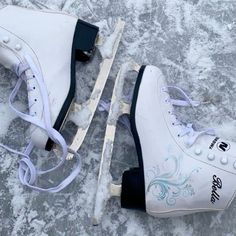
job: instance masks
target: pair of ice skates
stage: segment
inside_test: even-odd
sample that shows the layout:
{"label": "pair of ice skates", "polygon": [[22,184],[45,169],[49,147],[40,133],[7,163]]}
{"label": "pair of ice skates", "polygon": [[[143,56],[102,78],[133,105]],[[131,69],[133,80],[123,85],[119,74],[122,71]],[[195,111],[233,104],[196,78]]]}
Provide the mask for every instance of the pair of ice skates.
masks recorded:
{"label": "pair of ice skates", "polygon": [[[131,62],[122,66],[115,83],[107,123],[98,182],[94,214],[94,224],[99,224],[107,200],[112,196],[121,196],[121,207],[141,209],[154,216],[165,217],[181,215],[204,211],[223,210],[234,200],[235,189],[230,183],[235,178],[236,168],[236,144],[216,137],[211,129],[199,132],[193,129],[191,124],[186,125],[178,121],[174,113],[173,105],[186,106],[198,106],[197,102],[193,101],[179,88],[172,86],[167,86],[161,71],[155,66],[140,66]],[[121,37],[125,22],[118,21],[112,40],[114,42],[111,56],[103,60],[100,67],[100,71],[90,99],[85,104],[79,105],[75,104],[79,112],[86,112],[90,113],[87,124],[79,127],[73,142],[68,149],[66,142],[60,133],[67,116],[75,95],[75,60],[87,61],[92,55],[97,38],[99,29],[95,26],[63,13],[36,11],[10,6],[0,9],[0,63],[7,68],[15,72],[19,78],[9,100],[10,106],[18,116],[32,124],[30,128],[31,136],[31,141],[24,152],[19,152],[2,145],[9,150],[22,156],[19,167],[19,176],[22,183],[34,189],[43,191],[58,192],[69,184],[78,174],[80,170],[79,163],[70,174],[60,185],[48,189],[44,189],[35,185],[38,176],[48,173],[63,165],[67,159],[71,159],[74,155],[79,160],[76,153],[82,144],[91,122],[107,80]],[[128,170],[124,172],[121,185],[113,184],[109,171],[117,122],[120,115],[125,113],[130,115],[131,129],[135,142],[140,167]],[[31,161],[29,156],[34,146],[48,150],[53,149],[53,143],[60,147],[62,152],[59,164],[55,167],[48,170],[37,170]],[[125,104],[122,100],[122,91],[124,83],[125,73],[130,69],[135,70],[138,74],[133,95],[132,104]],[[29,107],[29,114],[23,113],[14,108],[12,104],[23,81],[27,84]],[[169,95],[170,90],[175,90],[182,96],[183,100],[172,99]]]}

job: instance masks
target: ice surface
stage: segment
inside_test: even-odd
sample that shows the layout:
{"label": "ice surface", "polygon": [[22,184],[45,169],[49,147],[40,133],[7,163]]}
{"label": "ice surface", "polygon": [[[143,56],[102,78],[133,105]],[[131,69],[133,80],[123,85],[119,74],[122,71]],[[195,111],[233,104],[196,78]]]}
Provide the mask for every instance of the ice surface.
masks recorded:
{"label": "ice surface", "polygon": [[[215,128],[216,132],[229,139],[236,141],[235,123],[236,111],[236,0],[121,0],[117,1],[107,0],[88,0],[84,1],[68,0],[1,0],[0,7],[11,4],[38,9],[62,10],[74,14],[83,19],[90,22],[96,22],[110,30],[116,19],[120,17],[126,21],[125,31],[103,97],[104,101],[110,99],[114,79],[121,65],[131,57],[141,64],[154,64],[162,70],[169,84],[174,84],[184,89],[195,100],[211,102],[196,109],[186,108],[178,110],[178,115],[181,120],[194,123],[198,126]],[[120,209],[119,199],[114,198],[109,201],[104,216],[102,224],[96,227],[92,226],[91,219],[101,152],[106,118],[106,112],[97,112],[83,146],[79,152],[83,159],[82,173],[78,177],[69,187],[59,194],[40,194],[21,186],[17,177],[17,157],[8,153],[1,149],[0,170],[0,235],[51,235],[135,235],[139,236],[154,235],[236,235],[236,227],[235,223],[236,209],[235,200],[226,211],[218,213],[204,213],[170,219],[157,219],[140,212]],[[27,136],[28,126],[8,112],[5,104],[15,81],[9,72],[0,67],[0,99],[2,112],[0,116],[1,138],[3,142],[20,149],[24,143]],[[127,130],[120,126],[116,141],[111,171],[114,178],[119,179],[123,170],[136,165],[136,155],[133,141]],[[88,97],[98,70],[100,59],[97,55],[91,63],[86,65],[78,64],[77,71],[78,101],[83,101]],[[62,175],[60,171],[48,178],[53,181]],[[66,133],[73,133],[74,126],[67,125]],[[23,89],[19,102],[25,102],[24,95],[25,90]],[[46,154],[43,158],[48,158],[51,164],[53,159]],[[45,179],[42,183],[49,184]],[[44,163],[39,159],[38,164]]]}
{"label": "ice surface", "polygon": [[[9,107],[7,103],[0,103],[0,115],[1,119],[0,126],[0,137],[2,137],[6,134],[11,123],[17,116],[16,115]],[[23,104],[17,103],[13,105],[19,110],[22,110],[23,106],[21,105]]]}

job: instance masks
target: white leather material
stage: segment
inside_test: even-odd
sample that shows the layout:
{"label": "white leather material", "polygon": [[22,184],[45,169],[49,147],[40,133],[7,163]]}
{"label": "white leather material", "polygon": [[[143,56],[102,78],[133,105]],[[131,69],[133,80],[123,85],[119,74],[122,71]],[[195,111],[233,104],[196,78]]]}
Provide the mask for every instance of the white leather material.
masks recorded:
{"label": "white leather material", "polygon": [[213,136],[207,135],[200,136],[194,144],[189,148],[186,144],[186,140],[189,136],[178,137],[181,128],[177,125],[171,125],[176,122],[175,118],[171,113],[174,107],[170,104],[168,93],[162,91],[163,87],[166,87],[165,79],[159,68],[152,66],[147,66],[144,71],[139,90],[135,114],[136,126],[141,144],[145,179],[146,210],[149,214],[160,217],[165,217],[181,215],[204,211],[222,210],[229,206],[235,195],[235,187],[233,184],[235,180],[236,168],[236,144],[232,142],[226,141]]}
{"label": "white leather material", "polygon": [[[71,80],[71,58],[73,39],[77,18],[62,13],[54,12],[48,12],[31,10],[14,6],[8,6],[0,10],[0,63],[7,68],[11,69],[21,61],[23,61],[26,54],[30,55],[38,69],[42,73],[47,89],[49,97],[52,121],[52,124],[54,124],[69,92]],[[35,115],[41,119],[43,108],[37,84],[32,75],[31,74],[32,79],[27,80],[28,89],[34,89],[28,93],[29,103],[34,104],[29,109],[30,115]],[[45,133],[38,128],[31,127],[32,139],[33,142],[37,147],[44,148],[48,139]]]}

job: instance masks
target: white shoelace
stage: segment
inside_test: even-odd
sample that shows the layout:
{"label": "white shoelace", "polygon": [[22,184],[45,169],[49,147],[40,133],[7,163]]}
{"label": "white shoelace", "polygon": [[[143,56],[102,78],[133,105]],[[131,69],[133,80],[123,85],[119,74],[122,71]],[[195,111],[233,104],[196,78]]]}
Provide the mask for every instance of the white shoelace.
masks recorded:
{"label": "white shoelace", "polygon": [[[187,147],[191,147],[196,141],[199,137],[205,134],[211,135],[215,135],[215,133],[213,129],[209,129],[201,131],[195,131],[192,126],[192,124],[188,124],[186,125],[181,122],[177,119],[175,114],[173,111],[169,111],[169,114],[174,116],[175,118],[175,122],[171,123],[173,124],[171,125],[180,126],[180,132],[178,135],[179,137],[188,136],[188,139],[184,141]],[[165,101],[175,106],[189,106],[196,107],[200,105],[202,103],[195,101],[193,101],[182,89],[177,87],[178,86],[167,86],[162,88],[162,91],[169,94],[170,89],[171,90],[174,90],[178,92],[183,98],[183,100],[173,99],[168,97]]]}
{"label": "white shoelace", "polygon": [[[62,166],[66,160],[68,152],[67,144],[62,136],[58,131],[54,129],[51,122],[51,118],[49,100],[46,86],[43,79],[41,74],[38,70],[30,56],[26,55],[25,57],[25,61],[21,63],[14,69],[19,79],[18,80],[15,87],[9,97],[9,106],[19,117],[28,122],[46,131],[48,137],[52,139],[55,143],[61,147],[62,153],[61,158],[59,162],[56,166],[51,168],[47,170],[38,170],[34,165],[30,159],[29,155],[34,147],[31,141],[24,152],[20,152],[10,148],[6,145],[0,144],[0,146],[17,155],[22,156],[21,160],[19,162],[19,178],[22,184],[27,186],[35,190],[54,193],[60,191],[70,184],[76,177],[80,171],[80,158],[77,158],[77,165],[67,177],[58,185],[54,187],[48,188],[42,188],[35,185],[38,177],[39,176],[46,174],[55,170]],[[31,80],[29,79],[35,79],[37,82],[41,97],[43,106],[43,118],[41,121],[38,117],[26,114],[19,111],[12,104],[18,92],[23,81]],[[29,100],[29,107],[33,106],[35,103]],[[32,92],[33,88],[28,88],[28,92]],[[30,73],[33,76],[29,76]],[[78,154],[74,155],[78,157]]]}
{"label": "white shoelace", "polygon": [[[119,117],[118,122],[119,123],[123,125],[124,125],[131,135],[132,135],[130,123],[129,118],[127,115],[123,115]],[[99,102],[98,106],[98,110],[101,112],[104,112],[109,113],[110,106],[110,102],[106,101],[102,99]]]}

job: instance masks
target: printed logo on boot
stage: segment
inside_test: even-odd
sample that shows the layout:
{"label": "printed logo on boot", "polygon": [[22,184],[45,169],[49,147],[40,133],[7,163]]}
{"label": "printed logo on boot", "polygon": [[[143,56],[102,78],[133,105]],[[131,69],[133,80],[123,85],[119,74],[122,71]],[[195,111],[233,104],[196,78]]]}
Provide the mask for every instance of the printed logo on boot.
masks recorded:
{"label": "printed logo on boot", "polygon": [[219,139],[219,137],[215,137],[211,144],[210,143],[209,149],[213,149],[214,146]]}
{"label": "printed logo on boot", "polygon": [[220,196],[218,192],[219,191],[217,190],[222,188],[222,182],[220,178],[215,175],[213,175],[212,188],[211,199],[211,203],[213,204],[217,201],[215,200],[219,200],[220,198]]}
{"label": "printed logo on boot", "polygon": [[219,150],[224,152],[229,150],[230,148],[230,144],[226,142],[218,142],[217,145],[217,147]]}

